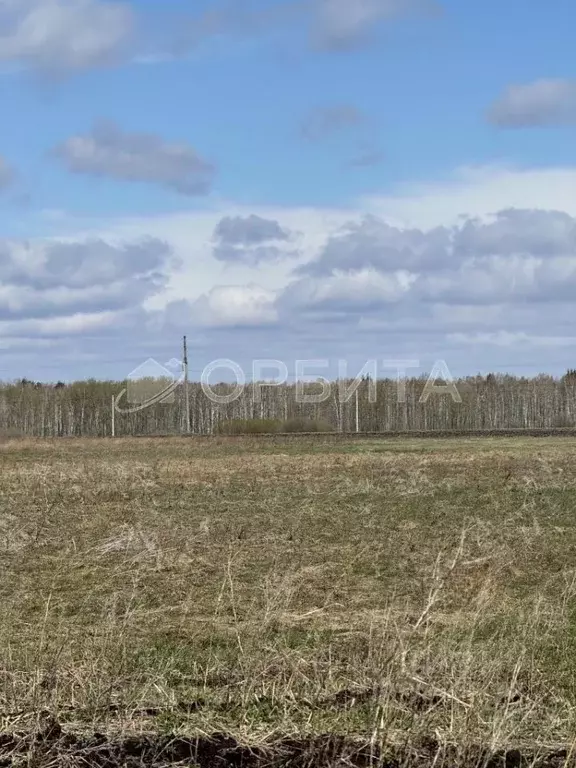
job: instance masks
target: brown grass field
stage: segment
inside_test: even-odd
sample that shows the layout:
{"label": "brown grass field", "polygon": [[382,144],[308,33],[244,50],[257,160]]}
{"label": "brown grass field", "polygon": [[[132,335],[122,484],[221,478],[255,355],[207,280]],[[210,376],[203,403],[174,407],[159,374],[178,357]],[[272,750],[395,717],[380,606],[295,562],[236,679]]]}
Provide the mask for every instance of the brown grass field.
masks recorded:
{"label": "brown grass field", "polygon": [[0,734],[0,765],[261,765],[519,765],[570,765],[576,745],[576,439],[502,437],[454,440],[210,439],[10,441],[0,446]]}

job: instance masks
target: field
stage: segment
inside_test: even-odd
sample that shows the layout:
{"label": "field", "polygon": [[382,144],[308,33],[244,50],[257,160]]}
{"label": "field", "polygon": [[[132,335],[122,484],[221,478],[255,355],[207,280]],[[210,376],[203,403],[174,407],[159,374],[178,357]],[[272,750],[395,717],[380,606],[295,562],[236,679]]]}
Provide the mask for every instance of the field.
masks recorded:
{"label": "field", "polygon": [[0,733],[0,765],[197,764],[201,765],[328,764],[453,765],[560,765],[571,761],[576,731],[576,440],[569,437],[448,439],[335,440],[323,437],[261,441],[249,438],[15,441],[0,445]]}

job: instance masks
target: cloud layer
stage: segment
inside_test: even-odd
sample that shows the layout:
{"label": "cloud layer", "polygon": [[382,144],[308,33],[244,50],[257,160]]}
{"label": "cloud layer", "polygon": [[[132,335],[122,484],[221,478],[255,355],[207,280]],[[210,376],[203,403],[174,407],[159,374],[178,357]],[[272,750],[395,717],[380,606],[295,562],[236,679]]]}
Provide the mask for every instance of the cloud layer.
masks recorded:
{"label": "cloud layer", "polygon": [[[292,209],[225,210],[164,219],[125,222],[124,227],[54,240],[0,242],[0,340],[6,364],[26,351],[49,343],[60,361],[77,352],[79,345],[97,360],[119,359],[128,371],[152,355],[161,361],[177,354],[178,339],[188,334],[192,358],[198,367],[217,357],[247,360],[269,357],[280,359],[347,358],[353,367],[362,358],[443,358],[464,373],[525,363],[540,371],[566,360],[567,351],[576,346],[573,321],[576,298],[576,210],[507,207],[494,214],[460,218],[440,225],[426,224],[431,204],[417,187],[394,212],[409,214],[415,205],[423,213],[421,225],[391,220],[377,209],[393,210],[392,199],[365,201],[358,210],[331,211]],[[476,173],[469,189],[462,183],[451,190],[454,213],[471,198],[480,211],[479,191],[492,201],[492,184],[504,189],[502,172]],[[529,187],[549,189],[541,175],[517,174],[518,199],[529,199]],[[549,176],[576,185],[566,169],[564,175]],[[444,187],[427,192],[441,201]],[[366,215],[360,211],[370,207],[376,212]],[[148,229],[153,237],[136,236]]]}

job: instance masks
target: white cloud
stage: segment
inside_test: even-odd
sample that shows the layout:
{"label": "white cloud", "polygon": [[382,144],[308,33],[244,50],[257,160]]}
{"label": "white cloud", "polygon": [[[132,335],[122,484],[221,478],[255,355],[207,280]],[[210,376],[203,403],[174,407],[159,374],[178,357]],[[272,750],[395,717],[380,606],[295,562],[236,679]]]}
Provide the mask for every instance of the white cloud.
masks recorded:
{"label": "white cloud", "polygon": [[317,14],[315,32],[315,39],[322,48],[334,51],[351,49],[365,43],[374,27],[382,22],[388,21],[409,13],[437,10],[439,6],[431,0],[353,0],[316,0]]}
{"label": "white cloud", "polygon": [[389,222],[426,229],[442,225],[453,226],[462,215],[484,217],[509,208],[554,210],[576,215],[576,167],[518,168],[511,166],[478,166],[459,168],[444,180],[424,183],[409,183],[398,186],[388,195],[365,197],[358,202],[360,209],[379,215]]}
{"label": "white cloud", "polygon": [[138,305],[148,297],[161,292],[166,284],[167,274],[176,264],[169,246],[164,242],[148,238],[129,243],[112,244],[102,239],[79,240],[75,242],[11,241],[0,241],[0,318],[19,317],[57,317],[64,309],[69,313],[115,309]]}
{"label": "white cloud", "polygon": [[203,195],[209,192],[215,169],[209,162],[200,157],[192,147],[185,143],[170,143],[153,134],[123,132],[114,122],[102,121],[95,125],[90,133],[70,137],[55,148],[53,153],[70,172],[111,178],[122,181],[155,183],[186,195]]}
{"label": "white cloud", "polygon": [[15,179],[16,175],[15,171],[8,163],[5,158],[0,155],[0,192],[6,189],[12,185]]}
{"label": "white cloud", "polygon": [[351,104],[333,104],[335,105],[317,107],[307,114],[301,124],[301,134],[304,139],[311,141],[319,141],[325,139],[338,132],[349,128],[356,127],[364,121],[365,117],[359,109]]}
{"label": "white cloud", "polygon": [[284,304],[288,310],[298,310],[333,309],[342,312],[360,311],[370,306],[381,307],[386,304],[396,302],[406,295],[417,278],[407,271],[400,271],[384,274],[373,269],[363,269],[356,271],[344,272],[338,269],[331,275],[311,279],[307,277],[290,284],[284,294]]}
{"label": "white cloud", "polygon": [[199,297],[192,306],[192,315],[197,325],[205,327],[257,326],[274,324],[278,319],[277,312],[274,306],[275,294],[255,284],[241,285],[216,286],[209,293]]}
{"label": "white cloud", "polygon": [[540,127],[558,125],[572,125],[576,123],[576,80],[558,79],[540,79],[531,83],[510,85],[503,94],[491,107],[488,113],[489,120],[499,127],[510,128]]}
{"label": "white cloud", "polygon": [[417,295],[430,301],[463,304],[479,303],[484,304],[530,300],[535,301],[556,301],[563,297],[576,296],[576,247],[571,257],[547,259],[517,256],[494,256],[467,260],[458,268],[451,270],[446,269],[434,274],[423,276],[419,279],[416,291]]}
{"label": "white cloud", "polygon": [[135,25],[135,18],[130,4],[105,0],[0,0],[0,60],[8,63],[12,62],[43,71],[55,72],[74,71],[107,65],[116,60],[128,44]]}
{"label": "white cloud", "polygon": [[361,47],[370,42],[374,32],[381,24],[415,13],[434,14],[441,10],[441,5],[435,0],[284,0],[283,2],[263,4],[260,8],[250,7],[250,3],[242,2],[228,3],[196,14],[180,29],[175,41],[174,52],[181,55],[204,44],[209,40],[224,38],[227,44],[229,40],[245,40],[285,30],[295,24],[298,29],[310,29],[310,43],[314,49],[332,53]]}
{"label": "white cloud", "polygon": [[267,219],[253,214],[246,217],[237,217],[226,216],[221,219],[214,231],[214,246],[213,255],[215,259],[229,264],[240,263],[255,267],[259,267],[263,263],[271,263],[298,256],[298,252],[287,246],[295,239],[295,235],[281,226],[278,221]]}
{"label": "white cloud", "polygon": [[[99,311],[91,313],[77,313],[40,319],[30,319],[15,321],[0,321],[0,337],[6,336],[13,337],[34,335],[45,336],[79,335],[101,329],[113,327],[118,320],[120,313],[108,311]],[[65,306],[61,306],[61,310],[65,310]]]}

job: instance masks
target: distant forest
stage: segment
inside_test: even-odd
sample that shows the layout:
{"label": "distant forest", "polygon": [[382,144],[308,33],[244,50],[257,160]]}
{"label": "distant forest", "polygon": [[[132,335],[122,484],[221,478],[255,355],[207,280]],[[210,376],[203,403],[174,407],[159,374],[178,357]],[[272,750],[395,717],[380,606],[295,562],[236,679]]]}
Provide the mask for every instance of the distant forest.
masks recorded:
{"label": "distant forest", "polygon": [[[184,384],[177,385],[170,402],[159,402],[129,413],[114,413],[115,436],[192,433],[197,434],[279,431],[327,431],[370,432],[416,430],[468,430],[576,427],[576,369],[559,378],[544,375],[528,378],[497,374],[464,378],[454,381],[462,402],[456,402],[450,393],[432,392],[426,401],[422,403],[427,377],[405,379],[405,402],[399,402],[397,381],[393,379],[363,380],[354,394],[344,403],[339,393],[352,382],[333,382],[328,400],[314,404],[298,402],[294,384],[262,386],[260,398],[251,384],[246,385],[233,402],[222,404],[211,402],[198,383],[188,384],[190,421],[187,428]],[[126,388],[126,382],[88,380],[69,384],[43,384],[25,380],[0,385],[0,436],[62,437],[109,436],[113,433],[112,400]],[[219,384],[212,389],[222,394],[232,391],[231,385]],[[312,384],[306,385],[309,392],[317,391]],[[131,404],[124,401],[118,407],[129,408]]]}

